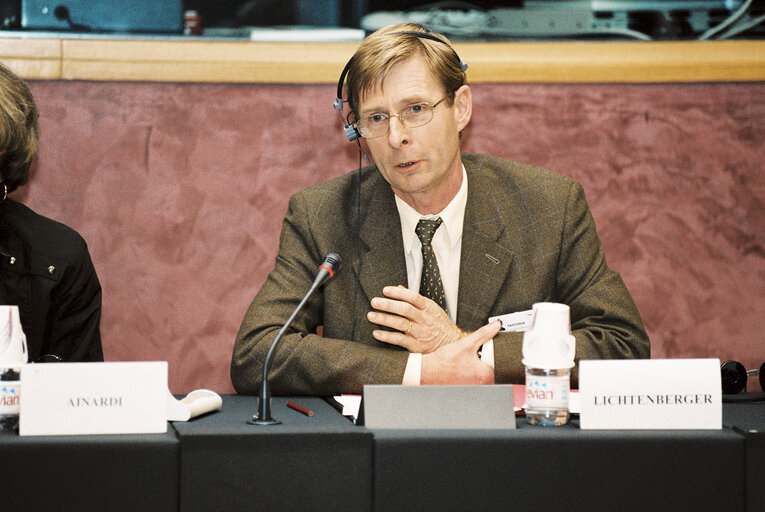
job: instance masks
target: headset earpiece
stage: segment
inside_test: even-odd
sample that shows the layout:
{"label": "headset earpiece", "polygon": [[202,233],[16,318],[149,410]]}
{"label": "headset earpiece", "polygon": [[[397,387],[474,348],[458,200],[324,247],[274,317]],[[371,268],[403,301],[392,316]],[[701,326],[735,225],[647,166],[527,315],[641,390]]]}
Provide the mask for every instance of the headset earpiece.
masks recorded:
{"label": "headset earpiece", "polygon": [[349,141],[353,142],[360,138],[360,134],[358,130],[354,124],[344,124],[344,132]]}
{"label": "headset earpiece", "polygon": [[735,394],[746,391],[748,376],[758,376],[761,389],[765,392],[765,363],[762,364],[759,369],[747,370],[740,362],[729,360],[721,363],[721,376],[722,392],[725,394]]}
{"label": "headset earpiece", "polygon": [[353,57],[352,56],[345,66],[340,76],[337,87],[337,91],[335,100],[333,103],[333,107],[338,113],[343,123],[343,130],[348,140],[352,142],[357,140],[360,136],[360,134],[355,126],[346,119],[343,119],[342,113],[344,101],[342,98],[342,89],[346,76],[353,61]]}
{"label": "headset earpiece", "polygon": [[722,392],[725,394],[734,394],[742,392],[746,389],[747,376],[747,372],[744,366],[740,362],[728,360],[721,364],[721,376]]}

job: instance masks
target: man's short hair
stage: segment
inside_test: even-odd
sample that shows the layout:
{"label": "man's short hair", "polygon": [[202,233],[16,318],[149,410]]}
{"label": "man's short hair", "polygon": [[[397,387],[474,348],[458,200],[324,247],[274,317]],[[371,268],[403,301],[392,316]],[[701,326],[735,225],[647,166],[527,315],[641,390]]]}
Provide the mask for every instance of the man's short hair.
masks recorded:
{"label": "man's short hair", "polygon": [[[364,40],[354,55],[347,76],[347,94],[350,108],[358,118],[359,106],[362,97],[378,86],[391,69],[397,64],[415,57],[421,57],[428,68],[431,75],[442,84],[445,94],[450,94],[466,83],[466,76],[458,56],[445,36],[428,30],[421,25],[412,23],[387,26],[373,33]],[[407,33],[408,32],[427,33],[440,39],[447,44]],[[454,96],[450,96],[447,101],[452,104]]]}
{"label": "man's short hair", "polygon": [[0,177],[10,192],[27,183],[29,178],[29,169],[38,149],[38,113],[32,94],[24,81],[5,66],[0,63],[0,151],[4,152],[0,157]]}

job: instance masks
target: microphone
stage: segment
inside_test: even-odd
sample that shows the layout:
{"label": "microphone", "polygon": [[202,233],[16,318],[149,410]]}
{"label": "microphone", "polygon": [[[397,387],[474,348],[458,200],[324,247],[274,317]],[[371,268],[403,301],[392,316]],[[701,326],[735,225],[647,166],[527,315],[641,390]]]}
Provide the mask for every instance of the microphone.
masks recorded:
{"label": "microphone", "polygon": [[333,252],[327,255],[322,263],[311,287],[277,334],[270,346],[264,361],[261,386],[259,396],[259,405],[258,412],[247,424],[262,425],[262,426],[279,424],[280,422],[271,416],[271,397],[268,380],[268,372],[269,366],[277,345],[296,316],[314,292],[337,272],[341,265],[341,257]]}
{"label": "microphone", "polygon": [[308,296],[313,293],[313,291],[333,276],[336,271],[338,271],[341,265],[341,260],[340,256],[334,253],[330,253],[325,258],[323,262],[319,267],[319,271],[317,274],[313,284],[307,295]]}

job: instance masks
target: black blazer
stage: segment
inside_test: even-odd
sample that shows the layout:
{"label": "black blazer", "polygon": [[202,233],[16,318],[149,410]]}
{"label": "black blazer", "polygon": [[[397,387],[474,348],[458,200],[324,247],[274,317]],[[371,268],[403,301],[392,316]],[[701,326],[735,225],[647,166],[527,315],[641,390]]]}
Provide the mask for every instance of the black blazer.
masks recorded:
{"label": "black blazer", "polygon": [[55,355],[66,361],[104,361],[100,333],[101,287],[85,242],[76,231],[60,223],[39,215],[24,205],[11,199],[7,199],[0,204],[0,305],[18,305],[22,327],[26,335],[30,363],[47,354]]}

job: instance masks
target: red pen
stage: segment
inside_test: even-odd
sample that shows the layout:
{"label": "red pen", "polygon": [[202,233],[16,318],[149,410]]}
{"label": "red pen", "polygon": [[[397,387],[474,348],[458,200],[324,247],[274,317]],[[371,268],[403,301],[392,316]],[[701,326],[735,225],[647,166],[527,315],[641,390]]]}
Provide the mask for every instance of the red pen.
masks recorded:
{"label": "red pen", "polygon": [[305,415],[310,417],[314,415],[312,411],[293,402],[289,401],[287,401],[287,406]]}

